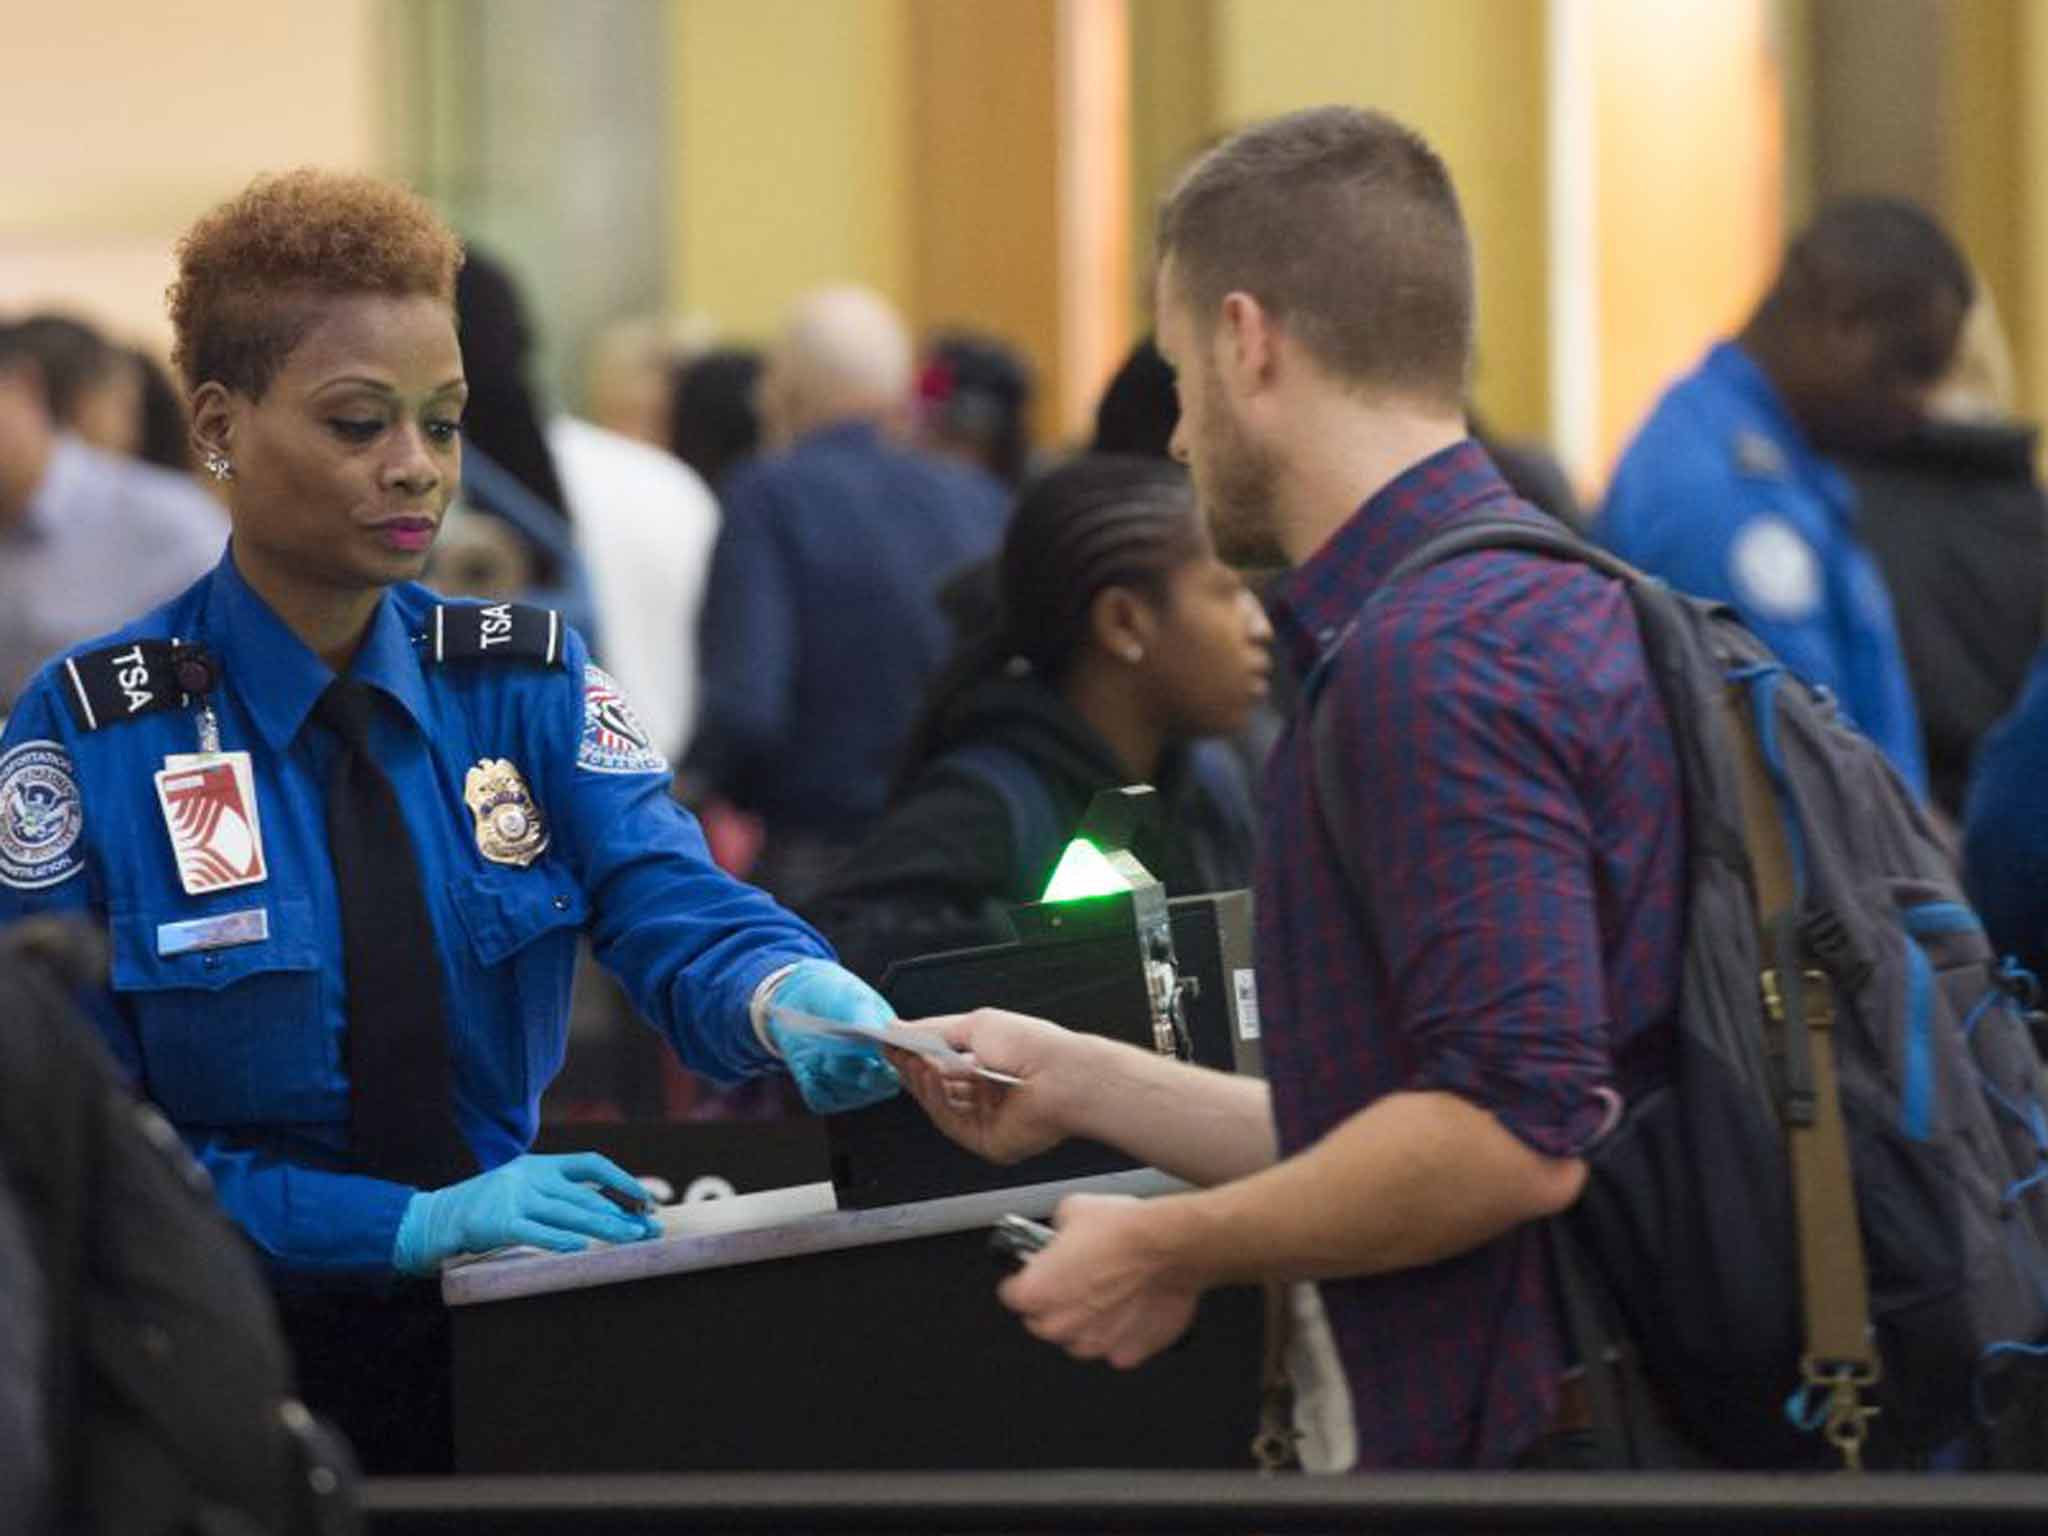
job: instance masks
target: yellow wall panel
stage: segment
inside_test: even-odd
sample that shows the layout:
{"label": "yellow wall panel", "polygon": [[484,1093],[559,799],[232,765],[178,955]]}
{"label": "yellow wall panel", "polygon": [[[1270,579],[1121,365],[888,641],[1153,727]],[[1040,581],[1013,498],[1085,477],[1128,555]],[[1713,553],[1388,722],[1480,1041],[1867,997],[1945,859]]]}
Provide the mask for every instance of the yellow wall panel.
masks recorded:
{"label": "yellow wall panel", "polygon": [[171,274],[171,243],[193,218],[264,170],[310,163],[349,169],[376,169],[383,150],[382,89],[389,74],[380,55],[377,0],[70,0],[58,5],[9,4],[0,33],[7,85],[0,93],[0,141],[8,145],[4,195],[0,195],[0,311],[57,300],[124,333],[164,343],[163,290]]}
{"label": "yellow wall panel", "polygon": [[2019,144],[2014,172],[2005,190],[2014,204],[2019,254],[2013,292],[2009,299],[2001,295],[2017,344],[2022,408],[2037,416],[2048,411],[2048,192],[2040,185],[2048,169],[2048,91],[2041,88],[2048,79],[2048,7],[2034,0],[2020,7],[2016,53],[2019,60]]}
{"label": "yellow wall panel", "polygon": [[913,136],[915,316],[921,328],[966,324],[1002,336],[1027,351],[1040,375],[1040,431],[1050,430],[1056,418],[1044,398],[1056,385],[1061,336],[1057,0],[917,0],[912,9]]}
{"label": "yellow wall panel", "polygon": [[1150,326],[1152,240],[1158,205],[1182,169],[1215,137],[1220,119],[1216,105],[1218,63],[1213,0],[1129,0],[1132,64],[1131,101],[1132,255],[1135,311]]}
{"label": "yellow wall panel", "polygon": [[675,305],[707,317],[728,335],[759,336],[772,331],[790,300],[814,286],[841,281],[861,281],[906,306],[913,290],[908,205],[909,96],[907,0],[678,0],[675,14],[677,195]]}
{"label": "yellow wall panel", "polygon": [[1945,14],[1941,99],[1945,198],[1941,214],[1993,294],[2015,349],[2023,357],[2030,356],[2034,297],[2025,258],[2025,230],[2030,192],[2020,170],[2026,81],[2021,6],[2013,0],[1974,0],[1968,5],[1951,7]]}

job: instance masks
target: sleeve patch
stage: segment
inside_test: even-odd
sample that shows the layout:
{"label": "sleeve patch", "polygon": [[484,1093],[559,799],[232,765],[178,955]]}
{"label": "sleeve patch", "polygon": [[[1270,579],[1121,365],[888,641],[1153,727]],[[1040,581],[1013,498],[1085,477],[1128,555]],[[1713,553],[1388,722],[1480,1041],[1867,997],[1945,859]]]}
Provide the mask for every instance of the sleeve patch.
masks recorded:
{"label": "sleeve patch", "polygon": [[83,804],[67,751],[51,740],[30,740],[17,745],[0,758],[0,883],[17,890],[34,890],[56,885],[78,873],[84,867],[75,850],[83,829]]}
{"label": "sleeve patch", "polygon": [[670,767],[663,753],[654,746],[645,728],[612,677],[595,664],[586,664],[584,676],[584,724],[577,757],[578,767],[592,772],[616,774],[667,773]]}
{"label": "sleeve patch", "polygon": [[1818,557],[1810,544],[1787,522],[1775,517],[1760,517],[1748,522],[1738,533],[1730,550],[1730,578],[1737,598],[1767,620],[1797,624],[1811,618],[1820,607],[1822,578]]}

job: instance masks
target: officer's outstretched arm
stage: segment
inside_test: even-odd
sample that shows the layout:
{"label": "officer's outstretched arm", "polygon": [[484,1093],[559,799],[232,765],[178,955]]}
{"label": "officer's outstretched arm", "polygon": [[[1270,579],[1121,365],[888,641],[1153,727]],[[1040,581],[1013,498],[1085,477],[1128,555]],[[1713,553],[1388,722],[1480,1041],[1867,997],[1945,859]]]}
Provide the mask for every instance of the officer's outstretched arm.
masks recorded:
{"label": "officer's outstretched arm", "polygon": [[872,1089],[894,1091],[895,1079],[875,1048],[859,1041],[830,1042],[830,1050],[779,1040],[767,1030],[765,987],[785,976],[780,1001],[842,1023],[865,1026],[890,1017],[885,1003],[835,964],[830,947],[814,929],[762,892],[728,876],[712,860],[696,820],[670,796],[668,763],[648,743],[611,680],[589,664],[579,637],[569,637],[567,678],[550,692],[540,726],[550,743],[540,784],[561,850],[570,861],[590,905],[589,931],[599,960],[623,982],[640,1012],[665,1034],[686,1066],[726,1082],[777,1069],[779,1053],[817,1108],[843,1108],[868,1099],[822,1089],[854,1075]]}

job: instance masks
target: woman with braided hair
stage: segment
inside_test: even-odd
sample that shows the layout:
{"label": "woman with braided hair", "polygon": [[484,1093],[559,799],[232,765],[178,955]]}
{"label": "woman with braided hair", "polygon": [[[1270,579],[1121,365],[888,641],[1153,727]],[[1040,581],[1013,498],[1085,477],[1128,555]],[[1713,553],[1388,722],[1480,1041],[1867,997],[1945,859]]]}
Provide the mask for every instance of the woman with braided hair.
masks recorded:
{"label": "woman with braided hair", "polygon": [[1213,738],[1242,728],[1267,688],[1271,626],[1240,577],[1216,558],[1184,470],[1164,460],[1092,454],[1051,471],[1023,492],[996,565],[996,608],[965,634],[953,660],[935,682],[911,738],[886,815],[806,910],[851,968],[873,980],[906,956],[1004,939],[1003,908],[1038,898],[1065,843],[1097,790],[1145,781],[1158,788],[1168,814],[1133,851],[1175,896],[1235,888],[1249,878],[1252,850],[1250,790],[1238,759]]}

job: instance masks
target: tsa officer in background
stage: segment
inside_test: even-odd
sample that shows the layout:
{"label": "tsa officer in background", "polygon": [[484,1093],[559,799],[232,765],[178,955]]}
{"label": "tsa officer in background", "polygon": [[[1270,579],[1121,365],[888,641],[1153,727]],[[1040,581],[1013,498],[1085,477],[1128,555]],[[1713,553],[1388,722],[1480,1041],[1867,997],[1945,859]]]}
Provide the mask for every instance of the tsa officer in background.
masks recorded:
{"label": "tsa officer in background", "polygon": [[451,308],[460,244],[421,200],[367,178],[300,172],[259,181],[186,234],[169,303],[198,452],[229,504],[233,538],[219,567],[166,606],[46,667],[23,694],[0,741],[0,922],[48,910],[87,913],[111,934],[113,979],[100,1011],[111,1047],[210,1173],[223,1203],[270,1264],[307,1399],[342,1422],[372,1471],[426,1470],[448,1461],[446,1318],[425,1278],[452,1256],[520,1243],[561,1250],[655,1235],[645,1190],[603,1157],[530,1155],[541,1094],[560,1065],[579,933],[691,1068],[726,1080],[786,1068],[814,1111],[849,1109],[895,1092],[896,1078],[871,1043],[789,1032],[780,1009],[870,1027],[891,1013],[806,924],[713,866],[695,822],[669,797],[670,769],[580,638],[543,609],[442,603],[415,583],[458,482],[465,375]]}
{"label": "tsa officer in background", "polygon": [[1793,672],[1832,691],[1850,718],[1879,745],[1916,791],[1926,796],[1925,752],[1890,599],[1878,567],[1856,536],[1854,492],[1829,455],[1881,447],[1904,438],[1916,425],[1955,348],[1974,284],[1961,255],[1940,228],[1916,207],[1885,199],[1858,199],[1831,205],[1792,245],[1771,290],[1736,340],[1714,346],[1700,366],[1667,391],[1620,461],[1593,535],[1625,558],[1692,593],[1729,602]]}

